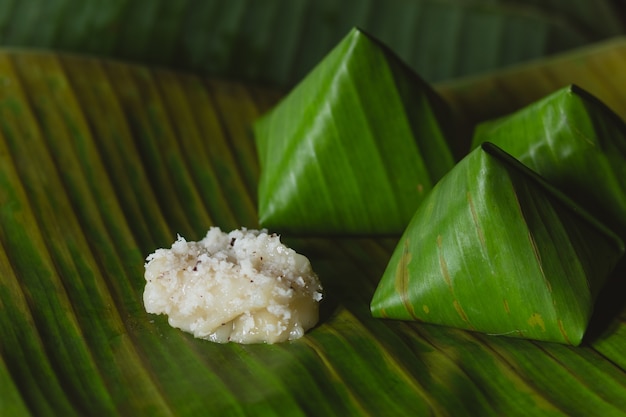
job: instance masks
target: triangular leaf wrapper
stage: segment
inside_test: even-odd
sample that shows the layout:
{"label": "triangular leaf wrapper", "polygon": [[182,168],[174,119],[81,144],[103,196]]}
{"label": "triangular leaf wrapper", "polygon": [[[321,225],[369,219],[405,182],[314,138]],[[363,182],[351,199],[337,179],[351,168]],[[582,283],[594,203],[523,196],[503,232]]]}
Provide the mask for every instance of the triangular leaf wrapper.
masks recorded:
{"label": "triangular leaf wrapper", "polygon": [[607,277],[624,251],[624,244],[618,237],[531,171],[493,145],[485,144],[465,157],[432,191],[417,211],[394,252],[371,303],[372,314],[377,317],[420,321],[494,334],[548,341],[576,345],[580,343],[591,315],[595,298]]}
{"label": "triangular leaf wrapper", "polygon": [[454,161],[442,123],[450,118],[442,101],[432,89],[387,49],[358,29],[354,29],[281,103],[256,123],[255,127],[261,170],[259,189],[259,223],[275,230],[310,233],[347,234],[401,233],[422,199],[432,187],[453,165]]}
{"label": "triangular leaf wrapper", "polygon": [[494,143],[535,171],[617,232],[622,238],[626,240],[626,126],[622,120],[600,101],[579,87],[573,85],[562,89],[510,115],[478,125],[473,138],[473,146],[485,141]]}

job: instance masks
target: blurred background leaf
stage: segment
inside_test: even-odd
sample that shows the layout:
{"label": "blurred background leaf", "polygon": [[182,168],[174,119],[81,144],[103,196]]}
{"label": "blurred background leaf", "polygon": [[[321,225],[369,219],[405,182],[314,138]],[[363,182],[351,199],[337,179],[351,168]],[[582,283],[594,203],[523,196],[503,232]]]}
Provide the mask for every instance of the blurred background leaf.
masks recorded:
{"label": "blurred background leaf", "polygon": [[343,0],[163,0],[1,0],[0,5],[0,46],[44,48],[116,58],[285,87],[298,82],[353,26],[359,26],[388,45],[428,81],[433,82],[481,72],[552,54],[624,33],[623,4],[621,0]]}

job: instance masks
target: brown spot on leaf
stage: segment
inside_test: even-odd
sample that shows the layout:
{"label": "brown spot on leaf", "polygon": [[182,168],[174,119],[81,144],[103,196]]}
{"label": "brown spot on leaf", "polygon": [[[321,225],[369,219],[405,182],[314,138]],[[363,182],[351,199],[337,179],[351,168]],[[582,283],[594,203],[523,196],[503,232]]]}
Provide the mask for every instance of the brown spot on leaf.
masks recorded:
{"label": "brown spot on leaf", "polygon": [[408,239],[404,239],[403,252],[396,268],[395,279],[395,286],[397,294],[399,295],[406,310],[412,318],[417,319],[413,306],[410,301],[408,296],[409,286],[409,278],[408,265],[411,260],[411,253],[409,249],[409,243]]}
{"label": "brown spot on leaf", "polygon": [[546,331],[545,324],[541,315],[537,313],[533,313],[528,320],[528,324],[532,327],[539,326],[544,333]]}
{"label": "brown spot on leaf", "polygon": [[478,216],[476,212],[472,197],[470,192],[468,191],[466,196],[474,225],[476,231],[481,245],[484,251],[486,248],[486,243],[485,239],[484,234],[478,220]]}
{"label": "brown spot on leaf", "polygon": [[464,322],[468,323],[469,327],[473,328],[466,314],[458,300],[455,299],[453,302],[454,307],[457,312],[461,318]]}
{"label": "brown spot on leaf", "polygon": [[453,288],[451,279],[449,273],[448,267],[442,252],[442,236],[438,234],[437,239],[437,246],[438,246],[440,269],[443,277],[451,292],[453,292]]}
{"label": "brown spot on leaf", "polygon": [[559,319],[558,322],[560,332],[562,335],[567,344],[572,344],[564,328],[564,326],[562,320]]}

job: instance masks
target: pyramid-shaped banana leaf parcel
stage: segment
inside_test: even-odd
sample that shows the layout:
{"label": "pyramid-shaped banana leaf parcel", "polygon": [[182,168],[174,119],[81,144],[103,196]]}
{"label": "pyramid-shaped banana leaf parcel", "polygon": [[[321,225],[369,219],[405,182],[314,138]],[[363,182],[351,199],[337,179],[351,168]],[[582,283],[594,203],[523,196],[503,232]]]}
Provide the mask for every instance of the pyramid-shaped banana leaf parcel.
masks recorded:
{"label": "pyramid-shaped banana leaf parcel", "polygon": [[624,244],[619,237],[532,171],[494,145],[485,143],[473,151],[436,185],[416,212],[394,252],[371,302],[372,314],[377,317],[420,321],[488,333],[578,345],[581,341],[591,315],[597,294],[624,251]]}
{"label": "pyramid-shaped banana leaf parcel", "polygon": [[492,142],[538,173],[614,230],[625,240],[626,236],[626,124],[603,103],[579,87],[573,85],[562,89],[510,115],[480,124],[476,129],[473,141],[475,146],[484,141]]}
{"label": "pyramid-shaped banana leaf parcel", "polygon": [[257,121],[254,127],[261,170],[258,201],[259,220],[261,225],[278,231],[333,234],[402,233],[418,205],[431,188],[455,164],[445,130],[453,125],[444,103],[431,88],[385,47],[360,30],[354,29],[273,109]]}

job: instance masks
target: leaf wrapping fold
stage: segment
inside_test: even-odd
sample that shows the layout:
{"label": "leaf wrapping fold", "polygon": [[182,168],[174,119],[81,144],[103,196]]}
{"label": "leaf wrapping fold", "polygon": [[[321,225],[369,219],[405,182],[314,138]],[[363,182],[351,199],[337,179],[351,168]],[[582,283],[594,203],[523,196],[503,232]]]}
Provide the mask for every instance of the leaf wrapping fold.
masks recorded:
{"label": "leaf wrapping fold", "polygon": [[614,229],[622,238],[626,240],[626,124],[603,103],[579,87],[572,85],[561,89],[510,115],[479,124],[474,132],[473,147],[484,141],[492,142],[544,177],[591,213]]}
{"label": "leaf wrapping fold", "polygon": [[360,30],[355,28],[285,99],[254,125],[261,168],[259,184],[259,220],[262,225],[277,230],[304,233],[352,234],[401,233],[424,195],[452,167],[454,160],[448,144],[451,134],[444,126],[450,117],[443,103],[425,83],[389,51]]}
{"label": "leaf wrapping fold", "polygon": [[567,198],[492,144],[485,144],[471,153],[437,184],[416,212],[394,252],[371,302],[371,310],[375,317],[415,320],[494,334],[550,341],[576,345],[580,343],[592,313],[594,300],[600,288],[624,251],[624,243],[592,217],[581,211]]}

